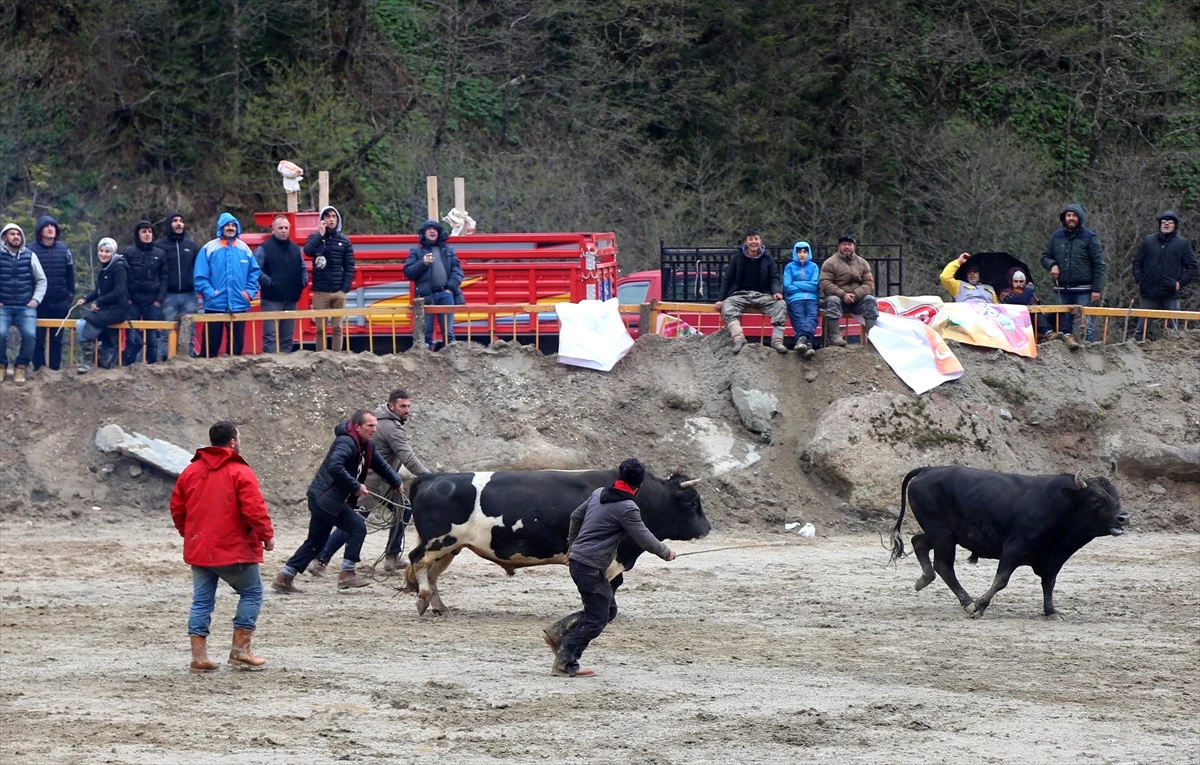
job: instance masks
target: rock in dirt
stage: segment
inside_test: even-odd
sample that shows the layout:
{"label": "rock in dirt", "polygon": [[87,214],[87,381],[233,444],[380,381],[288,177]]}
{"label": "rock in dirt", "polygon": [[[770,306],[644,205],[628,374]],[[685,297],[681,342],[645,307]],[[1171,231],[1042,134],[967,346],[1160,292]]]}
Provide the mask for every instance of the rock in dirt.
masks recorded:
{"label": "rock in dirt", "polygon": [[[117,424],[109,424],[97,430],[95,440],[97,448],[103,452],[118,452],[155,467],[177,477],[191,461],[192,453],[163,440],[148,437],[139,433],[128,434]],[[131,468],[130,474],[137,477]]]}

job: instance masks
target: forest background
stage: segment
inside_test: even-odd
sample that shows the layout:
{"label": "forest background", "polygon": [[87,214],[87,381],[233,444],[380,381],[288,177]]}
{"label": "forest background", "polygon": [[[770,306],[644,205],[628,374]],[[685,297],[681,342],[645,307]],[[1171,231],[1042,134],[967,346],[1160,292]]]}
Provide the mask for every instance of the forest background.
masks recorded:
{"label": "forest background", "polygon": [[[863,242],[904,244],[908,294],[936,292],[936,272],[960,251],[1007,250],[1033,265],[1035,283],[1047,278],[1035,263],[1065,204],[1079,201],[1105,246],[1110,269],[1105,304],[1124,306],[1136,295],[1129,260],[1164,208],[1178,211],[1183,234],[1200,240],[1200,1],[1145,0],[786,1],[776,0],[200,0],[4,0],[0,16],[0,208],[30,235],[37,215],[56,215],[83,271],[100,236],[130,244],[136,221],[183,211],[198,242],[210,237],[219,211],[232,210],[249,227],[252,212],[283,207],[278,160],[331,171],[331,197],[352,233],[413,232],[425,217],[425,176],[466,176],[468,208],[485,231],[614,230],[624,271],[657,266],[657,244],[730,244],[755,226],[771,244],[831,242],[847,231]],[[315,186],[304,182],[301,207],[315,207]],[[1191,288],[1184,307],[1200,307],[1200,289]]]}

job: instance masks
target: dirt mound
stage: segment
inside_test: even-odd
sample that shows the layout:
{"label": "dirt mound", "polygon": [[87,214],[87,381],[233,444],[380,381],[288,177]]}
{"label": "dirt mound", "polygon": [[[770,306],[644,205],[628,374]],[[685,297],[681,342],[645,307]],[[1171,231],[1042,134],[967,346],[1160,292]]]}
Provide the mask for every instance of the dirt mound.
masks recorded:
{"label": "dirt mound", "polygon": [[[1116,478],[1137,527],[1199,530],[1200,484],[1187,480],[1200,428],[1194,399],[1200,394],[1200,338],[1194,334],[1157,343],[1095,346],[1073,355],[1060,344],[1045,345],[1036,361],[967,346],[954,347],[967,372],[962,379],[917,397],[870,348],[826,349],[809,363],[753,345],[734,358],[726,335],[673,339],[643,336],[613,372],[606,374],[565,366],[531,348],[499,343],[488,348],[459,346],[433,354],[420,350],[389,356],[316,354],[193,360],[76,375],[44,370],[22,389],[5,383],[0,481],[16,489],[0,498],[0,513],[70,518],[85,513],[165,513],[173,479],[94,448],[95,429],[110,423],[192,449],[206,443],[208,425],[223,417],[242,423],[243,452],[257,472],[274,514],[304,513],[304,493],[331,440],[333,426],[359,408],[375,408],[393,388],[405,387],[415,399],[409,434],[425,462],[444,471],[608,466],[637,454],[660,476],[677,469],[705,479],[699,487],[715,528],[773,529],[790,520],[811,521],[824,531],[875,530],[893,518],[902,474],[919,465],[957,463],[1025,472],[1106,472],[1111,461],[1132,466]],[[1150,453],[1181,461],[1160,474],[1138,456]]]}

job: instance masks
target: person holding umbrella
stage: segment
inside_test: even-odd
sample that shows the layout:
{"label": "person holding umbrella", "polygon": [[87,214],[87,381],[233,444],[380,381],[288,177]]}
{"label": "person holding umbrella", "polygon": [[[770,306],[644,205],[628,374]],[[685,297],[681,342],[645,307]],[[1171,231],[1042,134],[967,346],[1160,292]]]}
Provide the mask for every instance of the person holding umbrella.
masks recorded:
{"label": "person holding umbrella", "polygon": [[967,265],[965,282],[957,278],[957,271],[972,258],[970,253],[963,252],[955,259],[949,262],[941,273],[939,278],[942,285],[956,302],[973,302],[994,303],[998,302],[995,290],[991,285],[981,281],[981,271],[977,264]]}

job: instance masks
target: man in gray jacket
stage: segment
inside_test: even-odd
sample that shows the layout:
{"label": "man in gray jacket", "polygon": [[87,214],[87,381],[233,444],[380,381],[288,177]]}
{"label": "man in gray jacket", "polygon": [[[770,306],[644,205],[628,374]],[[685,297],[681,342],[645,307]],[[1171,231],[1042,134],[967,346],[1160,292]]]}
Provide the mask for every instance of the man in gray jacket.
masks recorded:
{"label": "man in gray jacket", "polygon": [[622,462],[618,469],[618,478],[611,487],[597,489],[572,513],[568,538],[568,561],[571,575],[580,593],[583,604],[582,615],[575,627],[561,640],[552,669],[554,675],[570,677],[584,677],[596,674],[590,669],[581,669],[578,662],[580,655],[616,615],[615,594],[606,574],[615,557],[618,546],[627,536],[644,549],[668,561],[675,559],[675,553],[647,529],[634,498],[644,479],[645,469],[639,461],[631,458]]}

